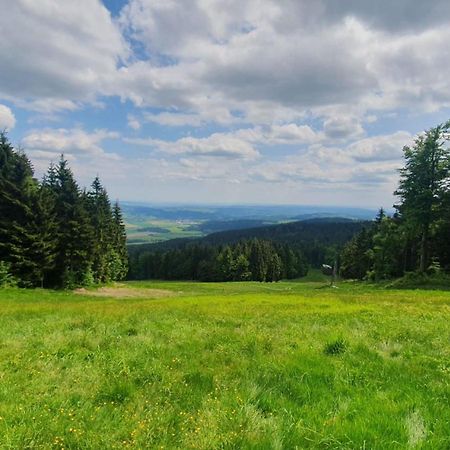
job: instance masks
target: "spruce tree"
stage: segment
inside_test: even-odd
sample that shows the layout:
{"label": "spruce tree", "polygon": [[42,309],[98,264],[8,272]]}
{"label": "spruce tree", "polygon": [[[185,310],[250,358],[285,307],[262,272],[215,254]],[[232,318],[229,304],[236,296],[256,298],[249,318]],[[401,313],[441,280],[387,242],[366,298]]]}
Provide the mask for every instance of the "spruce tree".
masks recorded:
{"label": "spruce tree", "polygon": [[444,136],[450,127],[450,121],[445,124],[430,129],[416,139],[413,147],[404,147],[405,167],[400,170],[400,179],[399,188],[395,193],[400,199],[400,203],[396,207],[401,216],[416,233],[420,241],[420,256],[419,271],[423,272],[428,268],[430,240],[432,236],[433,227],[439,217],[443,199],[448,188],[448,182],[450,175],[450,150],[444,146]]}
{"label": "spruce tree", "polygon": [[113,276],[115,280],[123,280],[127,276],[129,267],[128,252],[126,244],[127,238],[126,233],[126,229],[121,209],[117,200],[113,208],[112,213],[113,231],[112,229],[113,241],[113,246],[115,253],[117,256],[113,272]]}
{"label": "spruce tree", "polygon": [[47,178],[56,177],[53,187],[50,183],[55,200],[55,207],[58,228],[57,241],[57,256],[54,269],[51,278],[54,284],[67,288],[88,284],[92,279],[93,229],[88,216],[88,205],[87,196],[81,192],[66,161],[62,155],[53,175],[51,168]]}
{"label": "spruce tree", "polygon": [[54,268],[57,255],[57,236],[58,228],[55,209],[55,204],[53,194],[43,182],[36,193],[34,200],[34,212],[31,218],[30,223],[36,238],[29,248],[31,257],[36,265],[36,284],[41,287],[49,286],[47,278]]}
{"label": "spruce tree", "polygon": [[113,253],[113,220],[110,202],[106,191],[102,185],[98,177],[96,177],[91,185],[91,189],[87,194],[87,201],[91,223],[93,228],[92,268],[94,280],[99,283],[108,282],[115,278],[112,273],[113,260],[115,255]]}
{"label": "spruce tree", "polygon": [[39,185],[33,177],[33,170],[31,164],[23,152],[14,150],[4,133],[0,133],[0,261],[4,261],[10,264],[12,274],[19,279],[19,283],[25,286],[31,286],[35,285],[39,277],[38,273],[39,269],[38,262],[33,260],[32,249],[39,237],[39,231],[32,226],[34,214],[34,206],[33,201]]}

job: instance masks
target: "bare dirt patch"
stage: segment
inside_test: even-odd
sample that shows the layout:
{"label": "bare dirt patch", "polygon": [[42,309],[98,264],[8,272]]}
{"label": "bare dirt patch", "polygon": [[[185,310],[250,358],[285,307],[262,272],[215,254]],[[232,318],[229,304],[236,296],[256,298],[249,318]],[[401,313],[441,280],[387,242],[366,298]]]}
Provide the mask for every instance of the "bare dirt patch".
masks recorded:
{"label": "bare dirt patch", "polygon": [[98,289],[94,290],[88,290],[83,288],[74,290],[76,294],[89,296],[117,298],[161,298],[174,296],[175,292],[167,290],[157,289],[143,289],[133,288],[118,286],[112,287],[102,287]]}

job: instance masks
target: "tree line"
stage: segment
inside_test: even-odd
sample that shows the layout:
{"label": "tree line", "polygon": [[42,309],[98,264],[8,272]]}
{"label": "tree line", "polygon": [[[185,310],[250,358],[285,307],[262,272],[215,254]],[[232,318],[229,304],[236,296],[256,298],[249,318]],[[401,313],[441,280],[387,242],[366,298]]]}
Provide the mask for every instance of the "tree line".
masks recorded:
{"label": "tree line", "polygon": [[123,279],[128,271],[128,258],[126,246],[126,234],[121,210],[117,202],[112,206],[106,190],[97,176],[88,190],[82,190],[77,183],[67,161],[62,157],[57,165],[51,164],[41,182],[35,179],[32,165],[23,151],[14,149],[4,133],[0,133],[0,283],[15,283],[25,287],[71,288]]}
{"label": "tree line", "polygon": [[389,218],[382,209],[373,224],[361,231],[351,239],[343,249],[340,259],[340,272],[343,277],[359,279],[367,278],[376,280],[400,277],[409,272],[427,273],[434,272],[450,272],[450,149],[445,145],[449,138],[450,121],[426,131],[415,139],[414,145],[403,147],[405,165],[400,171],[399,188],[394,192],[399,201],[395,206],[395,213]]}
{"label": "tree line", "polygon": [[277,244],[267,240],[251,239],[228,245],[215,245],[194,243],[188,244],[181,248],[167,250],[138,252],[130,253],[130,279],[157,279],[180,280],[219,281],[250,281],[271,282],[278,281],[283,278],[291,279],[305,276],[308,270],[308,266],[302,253],[292,249],[287,245]]}
{"label": "tree line", "polygon": [[306,262],[309,267],[320,268],[323,263],[334,264],[336,255],[351,238],[370,223],[338,218],[327,218],[285,223],[274,225],[269,225],[248,229],[240,229],[217,232],[203,237],[194,239],[190,238],[175,239],[151,244],[128,245],[130,257],[133,267],[141,255],[152,253],[163,253],[175,250],[182,250],[189,245],[195,245],[220,248],[227,245],[231,246],[243,241],[250,241],[254,239],[273,242],[276,246],[287,246],[296,254],[301,255],[301,259]]}

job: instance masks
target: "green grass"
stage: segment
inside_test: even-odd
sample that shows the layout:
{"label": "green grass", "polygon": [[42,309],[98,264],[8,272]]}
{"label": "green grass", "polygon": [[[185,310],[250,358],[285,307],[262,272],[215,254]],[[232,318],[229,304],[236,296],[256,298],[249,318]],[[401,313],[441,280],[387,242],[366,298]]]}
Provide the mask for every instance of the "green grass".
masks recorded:
{"label": "green grass", "polygon": [[450,293],[442,291],[385,290],[361,284],[341,283],[338,289],[329,288],[315,275],[305,282],[282,282],[278,284],[149,282],[129,283],[127,287],[174,290],[176,296],[164,298],[104,298],[41,290],[0,290],[0,448],[22,449],[27,448],[104,449],[114,448],[215,449],[408,449],[450,449]]}

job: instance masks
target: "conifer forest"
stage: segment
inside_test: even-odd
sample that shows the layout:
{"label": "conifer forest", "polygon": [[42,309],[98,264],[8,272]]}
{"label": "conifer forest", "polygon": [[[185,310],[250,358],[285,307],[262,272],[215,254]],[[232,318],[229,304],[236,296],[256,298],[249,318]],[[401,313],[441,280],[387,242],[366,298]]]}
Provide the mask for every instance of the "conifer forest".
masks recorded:
{"label": "conifer forest", "polygon": [[126,278],[128,268],[125,228],[119,203],[112,204],[98,177],[93,181],[89,190],[81,189],[77,183],[67,161],[63,156],[57,164],[51,165],[41,181],[35,179],[32,165],[24,152],[13,148],[4,132],[0,137],[0,276],[4,283],[15,284],[24,287],[70,288],[98,283],[105,283]]}

